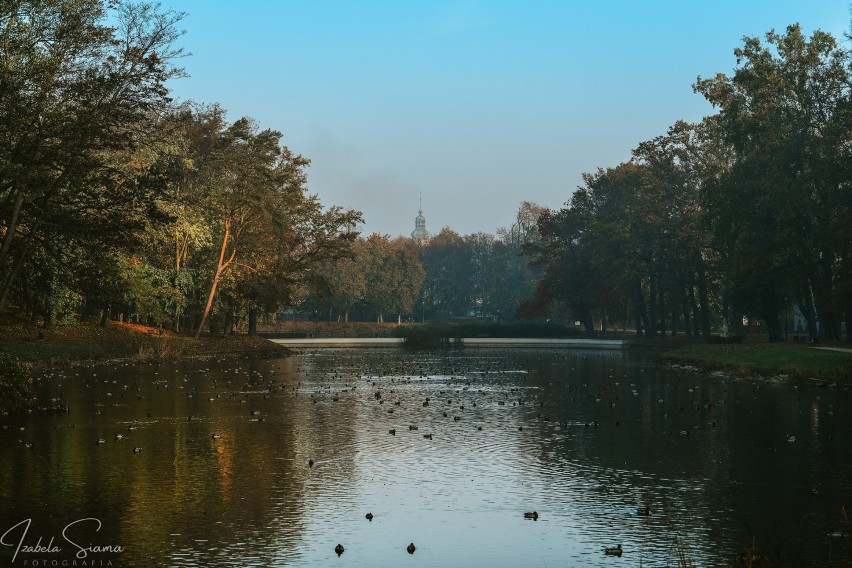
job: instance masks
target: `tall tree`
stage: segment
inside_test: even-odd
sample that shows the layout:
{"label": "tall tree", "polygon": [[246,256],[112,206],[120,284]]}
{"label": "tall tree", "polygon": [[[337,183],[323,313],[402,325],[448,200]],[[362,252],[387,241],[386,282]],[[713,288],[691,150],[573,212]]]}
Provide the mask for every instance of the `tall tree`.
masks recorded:
{"label": "tall tree", "polygon": [[849,262],[849,244],[841,237],[848,225],[848,211],[843,208],[849,182],[841,165],[849,147],[848,109],[850,92],[849,53],[839,47],[832,36],[819,30],[807,39],[798,25],[790,25],[784,33],[768,32],[765,45],[757,38],[748,36],[735,52],[739,66],[732,77],[721,74],[697,81],[694,88],[720,109],[721,130],[736,152],[736,162],[728,175],[717,187],[711,201],[715,236],[727,244],[738,298],[767,323],[771,340],[783,339],[779,316],[793,300],[803,308],[813,335],[817,333],[817,317],[826,336],[837,338],[842,307],[847,301],[837,287],[836,271]]}
{"label": "tall tree", "polygon": [[363,254],[359,256],[364,262],[365,286],[365,301],[372,309],[378,322],[384,322],[384,314],[395,314],[399,321],[403,315],[412,313],[425,276],[423,267],[418,257],[415,242],[410,239],[400,238],[392,240],[386,235],[372,234],[365,240]]}
{"label": "tall tree", "polygon": [[119,235],[129,221],[136,221],[150,204],[151,193],[133,183],[133,172],[122,166],[118,156],[139,155],[139,149],[154,135],[152,118],[169,104],[165,82],[181,73],[171,63],[181,52],[171,46],[180,33],[175,27],[183,15],[159,10],[153,5],[130,2],[107,3],[97,0],[19,1],[4,3],[0,13],[0,98],[0,156],[0,270],[6,277],[0,280],[0,303],[5,301],[15,278],[39,245],[53,239],[68,240],[87,231],[107,237]]}

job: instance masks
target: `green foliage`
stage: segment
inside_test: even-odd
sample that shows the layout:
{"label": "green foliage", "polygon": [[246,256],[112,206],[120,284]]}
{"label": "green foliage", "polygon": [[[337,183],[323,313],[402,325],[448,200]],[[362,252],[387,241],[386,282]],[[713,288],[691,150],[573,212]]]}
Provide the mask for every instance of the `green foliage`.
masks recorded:
{"label": "green foliage", "polygon": [[50,322],[58,289],[78,288],[74,277],[89,251],[130,246],[147,219],[157,186],[145,183],[142,175],[149,164],[159,125],[155,119],[170,103],[164,83],[181,74],[171,63],[181,52],[171,46],[180,34],[176,29],[181,14],[160,11],[153,5],[131,2],[106,2],[98,0],[55,0],[46,2],[26,1],[4,3],[0,13],[0,41],[4,46],[0,58],[0,156],[0,257],[0,306],[12,297]]}
{"label": "green foliage", "polygon": [[21,407],[31,395],[31,380],[30,373],[32,367],[30,363],[23,361],[8,353],[0,352],[0,407],[7,409]]}
{"label": "green foliage", "polygon": [[722,344],[688,345],[664,354],[667,360],[697,365],[703,368],[728,370],[732,372],[749,375],[753,374],[768,376],[783,374],[798,378],[814,378],[852,382],[852,352],[821,349],[799,345],[767,344],[747,344]]}
{"label": "green foliage", "polygon": [[816,318],[820,320],[821,332],[830,339],[838,339],[843,309],[849,311],[848,281],[852,242],[849,238],[850,128],[850,80],[848,51],[841,49],[830,35],[819,30],[807,39],[798,25],[790,25],[784,33],[768,32],[765,45],[756,37],[746,37],[743,46],[735,51],[739,67],[731,78],[722,74],[698,81],[694,88],[720,109],[719,120],[721,134],[737,154],[731,169],[708,186],[704,199],[715,240],[724,251],[727,267],[726,281],[732,301],[766,321],[773,339],[781,339],[779,314],[792,303],[798,304],[809,321],[812,336],[816,334]]}
{"label": "green foliage", "polygon": [[417,300],[424,277],[424,269],[417,255],[414,242],[403,238],[392,240],[382,235],[374,234],[361,242],[358,256],[364,275],[365,286],[364,301],[369,308],[376,316],[378,321],[383,321],[385,315],[398,316],[411,313]]}
{"label": "green foliage", "polygon": [[584,183],[565,208],[540,220],[541,243],[527,250],[546,270],[533,301],[524,308],[528,314],[540,314],[556,301],[566,304],[591,333],[594,321],[631,320],[638,331],[653,337],[677,326],[688,334],[708,338],[715,323],[737,332],[744,315],[763,321],[772,341],[782,340],[781,316],[795,303],[803,312],[812,334],[839,340],[842,317],[852,318],[852,232],[850,195],[852,146],[852,96],[848,53],[828,34],[818,31],[806,39],[797,24],[782,33],[768,32],[765,46],[758,38],[745,38],[743,47],[736,50],[738,67],[732,77],[721,74],[697,82],[694,87],[721,111],[697,124],[675,123],[667,134],[639,144],[631,161],[584,176]]}

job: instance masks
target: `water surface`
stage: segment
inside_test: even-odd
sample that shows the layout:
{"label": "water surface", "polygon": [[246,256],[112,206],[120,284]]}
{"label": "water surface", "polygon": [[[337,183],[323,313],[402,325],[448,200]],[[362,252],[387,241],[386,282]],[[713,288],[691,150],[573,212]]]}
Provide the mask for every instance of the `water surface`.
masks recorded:
{"label": "water surface", "polygon": [[[830,532],[850,530],[840,511],[852,502],[851,392],[807,383],[750,381],[653,366],[646,355],[625,352],[469,349],[461,352],[411,352],[398,349],[324,349],[275,360],[228,360],[59,371],[39,378],[40,397],[44,406],[69,405],[69,413],[37,412],[0,418],[0,531],[4,531],[0,562],[16,566],[63,565],[116,566],[611,566],[676,566],[682,554],[696,566],[734,566],[743,551],[756,549],[776,566],[849,566],[851,561],[849,537],[829,538]],[[604,548],[622,544],[621,559],[605,556]],[[346,550],[339,558],[333,549],[339,542]],[[536,510],[537,520],[523,518]]]}

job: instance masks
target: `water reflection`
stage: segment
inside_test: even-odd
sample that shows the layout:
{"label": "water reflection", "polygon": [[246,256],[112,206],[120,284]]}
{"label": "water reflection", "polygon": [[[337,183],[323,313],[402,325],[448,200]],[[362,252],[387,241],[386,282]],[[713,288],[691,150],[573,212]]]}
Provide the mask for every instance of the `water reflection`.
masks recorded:
{"label": "water reflection", "polygon": [[[849,539],[829,540],[829,531],[848,531],[839,510],[852,501],[852,455],[849,392],[800,384],[762,384],[655,367],[642,355],[594,352],[469,350],[461,353],[412,353],[395,350],[323,350],[274,361],[227,361],[66,371],[40,379],[40,397],[69,403],[70,413],[3,416],[0,529],[33,519],[23,544],[56,542],[62,552],[19,552],[15,565],[72,558],[77,551],[61,538],[63,527],[79,518],[98,518],[104,525],[96,533],[91,525],[76,525],[74,537],[87,545],[121,545],[121,553],[91,552],[87,558],[120,566],[297,566],[342,563],[355,566],[428,566],[607,565],[604,547],[621,544],[627,565],[674,566],[682,553],[696,565],[731,565],[753,543],[780,565],[849,565]],[[3,559],[12,560],[21,530],[4,538]],[[338,542],[346,547],[339,559],[333,549]],[[537,520],[523,518],[527,511],[537,511]]]}

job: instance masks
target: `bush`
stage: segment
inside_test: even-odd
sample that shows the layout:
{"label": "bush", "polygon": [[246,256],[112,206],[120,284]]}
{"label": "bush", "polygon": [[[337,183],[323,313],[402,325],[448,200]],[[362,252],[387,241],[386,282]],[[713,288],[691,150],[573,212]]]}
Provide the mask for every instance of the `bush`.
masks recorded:
{"label": "bush", "polygon": [[23,405],[29,397],[31,389],[31,382],[30,373],[32,365],[6,353],[0,353],[0,406],[4,409],[17,408]]}
{"label": "bush", "polygon": [[560,324],[537,323],[503,323],[469,322],[430,323],[399,327],[395,332],[395,336],[414,342],[420,341],[433,342],[438,338],[468,338],[486,337],[509,338],[556,338],[577,337],[582,334],[578,331]]}

